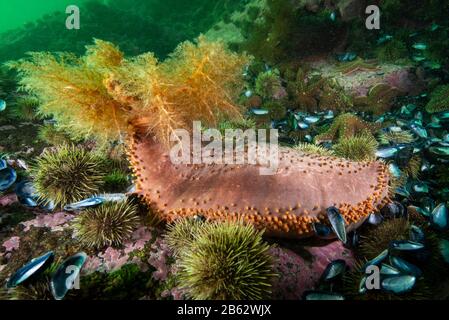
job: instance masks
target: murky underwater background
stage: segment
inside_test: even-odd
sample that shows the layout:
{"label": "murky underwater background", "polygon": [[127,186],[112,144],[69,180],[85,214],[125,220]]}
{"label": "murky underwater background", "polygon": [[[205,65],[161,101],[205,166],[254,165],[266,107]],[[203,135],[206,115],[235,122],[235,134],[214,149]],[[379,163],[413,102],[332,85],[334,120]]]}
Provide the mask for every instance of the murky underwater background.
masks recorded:
{"label": "murky underwater background", "polygon": [[[349,0],[132,0],[74,1],[64,0],[24,1],[0,2],[0,286],[0,299],[261,299],[329,299],[370,300],[449,299],[449,54],[449,1]],[[302,235],[301,224],[285,214],[274,230],[282,237],[263,237],[252,228],[207,224],[201,214],[168,227],[149,204],[128,194],[136,190],[136,175],[131,168],[123,140],[114,130],[125,129],[135,119],[127,115],[132,105],[148,92],[138,85],[159,82],[151,89],[167,101],[168,114],[174,119],[208,113],[195,105],[206,101],[217,105],[231,103],[241,107],[242,120],[215,113],[212,117],[218,129],[278,128],[282,145],[307,155],[328,161],[384,162],[389,176],[389,196],[386,206],[350,214],[361,226],[352,229],[343,208],[327,208],[310,222],[308,239],[286,240],[282,235]],[[182,82],[198,59],[213,66],[204,72],[218,82],[211,90],[203,80]],[[81,274],[81,290],[67,291],[62,285],[66,279],[61,269],[73,264]],[[80,6],[80,30],[67,30],[65,9],[70,4]],[[367,290],[365,268],[371,265],[380,267],[380,289]],[[369,29],[366,25],[373,22],[364,9],[374,3],[380,10],[380,28]],[[154,120],[156,111],[149,112],[139,105],[143,123],[161,127],[167,123]],[[236,254],[232,262],[221,255],[224,246]],[[26,279],[23,270],[44,271],[35,278]],[[234,283],[216,287],[219,275]],[[146,52],[154,53],[154,58],[131,59]],[[194,42],[202,34],[199,44],[178,46],[185,41]],[[329,179],[338,179],[338,171],[327,172]],[[123,58],[127,65],[122,69],[115,63]],[[317,191],[299,190],[312,198]],[[242,274],[234,273],[233,264],[239,264]],[[195,93],[186,98],[182,95],[189,89]],[[381,187],[373,186],[372,199]],[[143,78],[150,69],[155,77]],[[49,283],[62,286],[52,290]],[[245,250],[254,244],[254,252]],[[332,199],[332,193],[322,197]]]}

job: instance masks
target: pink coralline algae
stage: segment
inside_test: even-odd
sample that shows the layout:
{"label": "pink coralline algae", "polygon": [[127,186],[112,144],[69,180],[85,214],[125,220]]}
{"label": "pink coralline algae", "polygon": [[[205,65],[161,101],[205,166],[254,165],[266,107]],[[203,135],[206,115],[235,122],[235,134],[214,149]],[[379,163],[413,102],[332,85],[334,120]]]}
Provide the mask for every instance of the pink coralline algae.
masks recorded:
{"label": "pink coralline algae", "polygon": [[82,271],[83,275],[88,275],[94,272],[99,270],[102,264],[102,259],[96,256],[88,256],[88,257],[83,267]]}
{"label": "pink coralline algae", "polygon": [[404,94],[413,95],[417,95],[422,91],[423,87],[423,82],[417,79],[416,75],[412,74],[410,69],[402,69],[398,70],[386,75],[385,80],[389,85],[396,88]]}
{"label": "pink coralline algae", "polygon": [[275,269],[279,276],[275,281],[273,285],[273,297],[277,299],[283,299],[294,300],[301,299],[304,292],[308,290],[314,290],[322,274],[329,263],[334,260],[339,259],[345,260],[348,266],[352,268],[354,263],[354,259],[351,252],[343,246],[341,242],[336,241],[322,247],[307,247],[305,248],[313,258],[309,261],[298,255],[290,250],[277,247],[270,249],[272,254],[275,259]]}
{"label": "pink coralline algae", "polygon": [[160,281],[165,281],[172,270],[170,264],[168,263],[168,259],[172,253],[168,246],[164,240],[159,238],[151,245],[152,252],[151,250],[150,256],[147,262],[157,270],[152,275],[155,280]]}
{"label": "pink coralline algae", "polygon": [[161,297],[164,298],[172,297],[174,301],[175,300],[185,300],[186,298],[186,290],[175,287],[169,290],[165,290],[161,293]]}
{"label": "pink coralline algae", "polygon": [[132,253],[144,249],[145,245],[153,238],[152,230],[145,227],[142,227],[134,231],[129,241],[125,242],[123,248],[120,249],[109,247],[103,252],[98,255],[98,257],[94,256],[88,257],[86,264],[83,270],[84,273],[90,273],[96,271],[112,272],[120,269],[124,265],[128,263],[136,263],[140,267],[142,271],[146,271],[149,268],[136,256],[132,257]]}
{"label": "pink coralline algae", "polygon": [[108,247],[103,254],[99,254],[99,257],[103,259],[103,263],[102,264],[104,268],[104,270],[108,272],[117,270],[127,263],[129,259],[129,255],[124,253],[123,250],[117,249],[111,248],[113,247]]}
{"label": "pink coralline algae", "polygon": [[8,240],[3,243],[2,245],[6,250],[6,252],[11,252],[18,249],[20,244],[20,238],[16,236],[12,237]]}
{"label": "pink coralline algae", "polygon": [[137,250],[142,250],[147,242],[151,240],[153,236],[151,232],[151,230],[149,230],[145,227],[140,227],[142,228],[137,229],[132,235],[131,239],[125,243],[125,247],[124,252],[127,254]]}
{"label": "pink coralline algae", "polygon": [[3,196],[0,197],[0,206],[8,206],[17,202],[18,200],[16,194],[14,193],[15,194],[10,194]]}
{"label": "pink coralline algae", "polygon": [[59,231],[63,230],[65,224],[74,218],[76,216],[63,212],[60,212],[52,214],[42,214],[38,215],[35,219],[21,223],[25,226],[24,232],[29,231],[32,226],[37,227],[47,227],[51,229],[51,231]]}

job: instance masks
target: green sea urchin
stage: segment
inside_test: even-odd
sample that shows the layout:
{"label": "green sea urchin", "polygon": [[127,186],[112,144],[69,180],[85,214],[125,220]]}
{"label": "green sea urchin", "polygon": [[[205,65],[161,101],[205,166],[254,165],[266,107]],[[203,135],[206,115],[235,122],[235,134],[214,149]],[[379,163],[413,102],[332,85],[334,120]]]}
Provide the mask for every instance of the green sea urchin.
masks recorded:
{"label": "green sea urchin", "polygon": [[393,144],[410,143],[414,141],[414,138],[411,132],[407,130],[403,130],[405,131],[392,131],[380,134],[379,137],[379,142],[382,144],[387,144],[391,143]]}
{"label": "green sea urchin", "polygon": [[52,202],[57,206],[63,206],[69,203],[78,201],[99,191],[103,181],[102,162],[98,157],[83,149],[73,146],[64,145],[58,148],[54,151],[47,150],[37,160],[33,168],[34,183],[38,194],[43,202],[48,203]]}
{"label": "green sea urchin", "polygon": [[448,110],[449,106],[449,85],[443,85],[438,87],[432,92],[430,101],[429,102],[426,106],[426,111],[430,113],[433,113],[440,112]]}
{"label": "green sea urchin", "polygon": [[359,135],[372,135],[382,127],[382,124],[374,123],[367,122],[355,115],[350,113],[342,114],[335,118],[330,127],[324,132],[320,134],[315,137],[315,142],[319,144],[320,142],[325,141],[338,141],[343,138],[350,138]]}
{"label": "green sea urchin", "polygon": [[364,235],[361,238],[360,248],[359,248],[361,255],[367,259],[373,259],[380,253],[388,247],[391,241],[396,240],[408,240],[411,223],[407,219],[399,218],[386,220],[378,226],[370,230]]}
{"label": "green sea urchin", "polygon": [[235,300],[244,299],[261,299],[270,296],[270,282],[274,275],[271,258],[268,253],[269,245],[263,242],[262,232],[255,230],[252,226],[237,222],[226,221],[207,224],[196,236],[191,246],[182,252],[179,260],[180,270],[180,282],[187,291],[190,297],[196,299],[231,299]]}
{"label": "green sea urchin", "polygon": [[333,156],[334,152],[321,146],[309,143],[300,143],[294,147],[297,150],[305,153],[306,154],[316,155],[325,156]]}
{"label": "green sea urchin", "polygon": [[366,134],[362,134],[354,137],[344,138],[340,139],[339,143],[334,146],[334,151],[337,156],[345,158],[350,160],[359,161],[373,160],[376,158],[375,155],[378,145],[377,141],[370,135]]}
{"label": "green sea urchin", "polygon": [[282,86],[279,71],[277,70],[270,70],[259,74],[255,82],[255,92],[260,96],[267,99],[271,99],[276,92],[283,87]]}
{"label": "green sea urchin", "polygon": [[105,246],[120,246],[132,233],[139,223],[139,219],[136,206],[128,202],[107,202],[98,207],[88,209],[77,216],[74,220],[74,226],[81,243],[91,248],[101,248]]}
{"label": "green sea urchin", "polygon": [[201,220],[193,218],[183,218],[185,219],[180,219],[168,225],[168,231],[165,237],[168,245],[173,251],[175,255],[179,256],[180,252],[184,249],[190,246],[194,240],[196,235],[206,226]]}
{"label": "green sea urchin", "polygon": [[279,102],[275,101],[269,101],[263,105],[263,108],[268,110],[269,112],[270,118],[274,120],[280,120],[286,117],[287,113],[287,110],[283,104]]}
{"label": "green sea urchin", "polygon": [[27,96],[25,97],[19,98],[15,105],[13,107],[11,111],[12,115],[16,118],[27,121],[32,121],[37,119],[38,117],[37,113],[37,109],[39,105],[39,100],[36,98],[31,96]]}

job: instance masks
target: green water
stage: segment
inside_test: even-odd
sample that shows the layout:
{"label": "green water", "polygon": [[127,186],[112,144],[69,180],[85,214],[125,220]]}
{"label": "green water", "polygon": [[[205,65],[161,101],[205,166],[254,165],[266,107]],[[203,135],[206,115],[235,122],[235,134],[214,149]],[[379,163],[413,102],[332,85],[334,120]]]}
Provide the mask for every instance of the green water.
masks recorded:
{"label": "green water", "polygon": [[[0,20],[0,62],[20,58],[30,51],[68,51],[77,54],[83,54],[86,45],[91,44],[93,38],[97,38],[115,43],[128,55],[135,55],[148,51],[154,52],[158,57],[163,58],[175,48],[182,41],[195,39],[200,33],[207,32],[216,22],[245,4],[248,0],[193,0],[189,1],[181,0],[47,0],[40,1],[32,0],[16,0],[13,5],[8,1],[0,1],[0,12],[2,16]],[[77,5],[80,9],[80,30],[67,30],[66,25],[66,7],[71,4]]]}
{"label": "green water", "polygon": [[80,5],[86,0],[45,0],[41,1],[31,0],[14,0],[12,5],[11,1],[0,1],[0,8],[1,17],[0,22],[0,33],[6,32],[6,31],[20,27],[45,15],[56,11],[65,12],[66,7],[71,4]]}

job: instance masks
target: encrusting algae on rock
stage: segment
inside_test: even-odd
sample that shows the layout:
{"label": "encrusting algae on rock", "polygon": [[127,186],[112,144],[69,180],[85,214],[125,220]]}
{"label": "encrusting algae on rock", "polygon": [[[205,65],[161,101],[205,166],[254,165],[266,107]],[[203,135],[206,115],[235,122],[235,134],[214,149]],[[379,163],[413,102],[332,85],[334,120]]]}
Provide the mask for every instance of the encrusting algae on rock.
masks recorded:
{"label": "encrusting algae on rock", "polygon": [[23,86],[43,101],[39,111],[44,114],[53,114],[63,127],[85,134],[118,139],[126,134],[129,159],[136,178],[137,194],[165,219],[171,222],[179,217],[201,215],[211,220],[236,220],[241,218],[274,236],[300,238],[313,235],[313,222],[327,223],[326,209],[331,206],[337,207],[346,221],[348,231],[356,228],[373,212],[389,202],[389,176],[387,168],[382,162],[353,162],[329,156],[306,155],[293,149],[281,147],[279,151],[279,166],[275,175],[259,175],[260,165],[234,165],[218,164],[176,165],[169,160],[169,136],[175,129],[186,128],[194,121],[201,121],[208,125],[217,125],[220,116],[237,119],[242,117],[242,109],[234,103],[238,95],[242,69],[249,60],[248,56],[231,53],[221,43],[209,42],[201,36],[196,44],[188,42],[181,44],[167,60],[159,63],[150,52],[129,60],[112,44],[97,40],[94,46],[89,46],[86,57],[79,58],[63,54],[58,57],[48,54],[33,54],[30,60],[24,60],[10,64],[20,70]]}

